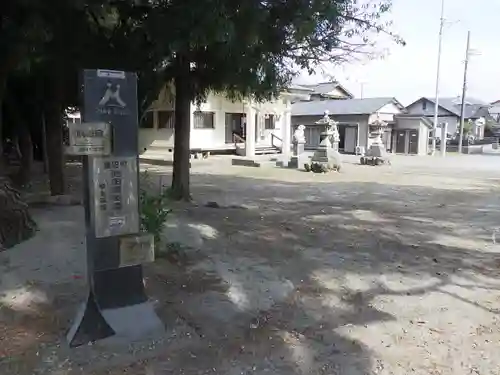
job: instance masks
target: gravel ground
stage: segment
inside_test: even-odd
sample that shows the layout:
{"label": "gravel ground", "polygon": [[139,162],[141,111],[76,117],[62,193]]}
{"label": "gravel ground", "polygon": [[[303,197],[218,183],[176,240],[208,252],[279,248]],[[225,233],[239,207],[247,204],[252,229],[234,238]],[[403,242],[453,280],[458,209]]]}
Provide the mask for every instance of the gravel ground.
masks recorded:
{"label": "gravel ground", "polygon": [[[355,158],[348,157],[342,174],[317,175],[282,169],[230,167],[224,157],[193,163],[192,181],[195,204],[173,204],[174,213],[163,232],[170,250],[146,269],[148,290],[167,329],[165,338],[118,347],[101,343],[69,351],[62,339],[79,302],[85,297],[83,227],[82,207],[43,206],[32,210],[41,228],[38,236],[0,255],[0,374],[9,374],[247,374],[484,374],[500,374],[500,360],[497,354],[500,341],[500,254],[495,235],[500,236],[499,187],[500,175],[495,156],[459,156],[443,159],[426,157],[394,158],[391,167],[355,166]],[[169,183],[170,170],[165,167],[150,167],[153,180]]]}

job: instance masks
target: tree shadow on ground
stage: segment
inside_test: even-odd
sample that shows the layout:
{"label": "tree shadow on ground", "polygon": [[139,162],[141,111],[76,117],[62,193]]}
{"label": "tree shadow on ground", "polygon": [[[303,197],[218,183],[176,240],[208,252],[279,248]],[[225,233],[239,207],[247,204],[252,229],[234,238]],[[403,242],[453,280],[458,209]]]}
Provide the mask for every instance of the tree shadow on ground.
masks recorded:
{"label": "tree shadow on ground", "polygon": [[[500,286],[498,281],[499,249],[491,241],[491,230],[496,227],[500,215],[492,208],[499,203],[493,189],[455,190],[424,188],[417,186],[389,186],[385,184],[347,182],[317,185],[300,183],[287,183],[228,176],[194,175],[194,195],[203,197],[204,201],[218,201],[217,205],[176,206],[180,219],[169,232],[187,233],[186,228],[210,227],[215,235],[200,234],[201,252],[211,260],[228,285],[239,285],[241,294],[250,296],[254,292],[240,268],[253,267],[259,274],[272,269],[278,279],[290,281],[301,299],[281,311],[279,303],[265,312],[269,322],[279,321],[279,317],[293,312],[307,316],[306,331],[323,337],[322,326],[330,333],[340,326],[366,325],[372,322],[393,320],[397,318],[374,307],[374,302],[380,297],[445,295],[488,313],[497,313],[499,309],[477,300],[474,294],[477,289],[489,290],[491,296]],[[300,318],[295,317],[285,320],[284,326],[293,327]],[[273,281],[263,276],[263,282],[272,287]],[[325,299],[335,301],[325,308]],[[341,335],[328,341],[345,340]],[[337,285],[333,287],[328,285],[333,279]],[[233,275],[227,276],[228,270],[235,270]],[[351,282],[358,277],[362,282]],[[370,353],[366,346],[362,351]]]}
{"label": "tree shadow on ground", "polygon": [[[214,373],[227,374],[371,374],[381,365],[379,355],[364,340],[351,335],[350,331],[366,330],[365,335],[374,335],[370,327],[385,323],[400,323],[401,318],[379,304],[380,297],[397,297],[410,298],[434,293],[445,294],[488,313],[496,313],[496,309],[473,297],[478,287],[493,292],[498,291],[498,249],[486,241],[500,216],[494,209],[500,199],[487,190],[463,191],[368,183],[341,182],[316,184],[310,183],[287,183],[230,176],[193,175],[193,193],[203,201],[217,201],[219,208],[173,203],[176,217],[171,220],[167,234],[183,245],[190,235],[197,238],[181,248],[182,256],[161,259],[146,267],[147,287],[167,328],[186,325],[194,337],[174,351],[169,344],[155,351],[155,355],[138,357],[130,356],[110,367],[106,360],[96,360],[91,364],[89,359],[65,350],[56,354],[51,369],[64,369],[67,374],[118,374],[130,372],[143,375],[175,373],[192,374]],[[47,353],[57,352],[64,329],[76,307],[76,300],[69,298],[64,304],[47,303],[52,310],[36,309],[43,317],[58,316],[59,323],[36,324],[27,311],[12,311],[0,316],[2,322],[12,323],[14,315],[25,314],[18,324],[34,338],[41,333],[53,333],[46,344],[33,339],[23,350],[31,355],[47,345]],[[53,295],[68,295],[76,290],[73,284],[54,289],[54,283],[32,286],[33,290]],[[17,374],[30,374],[48,358],[44,355],[30,357],[31,363]],[[397,346],[398,338],[383,336],[384,346]],[[0,361],[0,373],[11,373],[11,364]],[[83,224],[83,213],[80,218],[74,217],[75,225]],[[83,294],[80,283],[76,294]]]}

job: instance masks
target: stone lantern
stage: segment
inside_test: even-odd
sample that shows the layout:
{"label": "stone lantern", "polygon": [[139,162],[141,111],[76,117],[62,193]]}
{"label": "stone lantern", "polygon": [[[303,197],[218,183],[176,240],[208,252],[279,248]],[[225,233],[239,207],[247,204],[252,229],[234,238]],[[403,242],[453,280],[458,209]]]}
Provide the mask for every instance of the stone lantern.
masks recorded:
{"label": "stone lantern", "polygon": [[317,125],[322,125],[326,128],[320,135],[320,144],[313,155],[310,166],[306,166],[306,171],[308,168],[314,172],[324,172],[332,170],[339,171],[342,163],[341,156],[338,151],[340,139],[337,125],[338,123],[329,117],[329,112],[325,110],[325,114],[323,118],[316,122]]}
{"label": "stone lantern", "polygon": [[338,152],[340,137],[338,130],[338,122],[337,122],[329,117],[329,111],[324,111],[324,117],[316,122],[317,125],[324,125],[325,127],[324,131],[320,133],[320,146],[325,138],[328,138],[331,148]]}
{"label": "stone lantern", "polygon": [[375,121],[368,125],[369,127],[370,134],[369,138],[370,144],[369,148],[364,156],[361,157],[361,164],[378,165],[383,164],[388,162],[388,156],[385,145],[382,140],[382,136],[388,124],[382,120],[378,116]]}

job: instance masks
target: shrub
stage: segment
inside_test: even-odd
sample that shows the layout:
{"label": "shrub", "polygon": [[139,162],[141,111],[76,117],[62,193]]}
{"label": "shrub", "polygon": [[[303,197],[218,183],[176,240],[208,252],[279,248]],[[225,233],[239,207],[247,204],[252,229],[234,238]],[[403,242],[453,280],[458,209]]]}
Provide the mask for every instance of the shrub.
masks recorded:
{"label": "shrub", "polygon": [[168,216],[172,211],[169,207],[169,191],[164,189],[156,193],[151,188],[151,183],[147,171],[143,177],[140,187],[139,199],[141,231],[149,233],[154,236],[155,244],[155,248],[159,247],[161,240],[161,235],[164,225],[167,220]]}

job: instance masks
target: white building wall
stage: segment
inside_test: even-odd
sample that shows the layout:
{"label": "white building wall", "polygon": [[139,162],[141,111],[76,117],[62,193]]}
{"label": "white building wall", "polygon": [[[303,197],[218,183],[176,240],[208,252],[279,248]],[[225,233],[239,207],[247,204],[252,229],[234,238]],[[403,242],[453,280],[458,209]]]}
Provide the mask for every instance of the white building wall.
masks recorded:
{"label": "white building wall", "polygon": [[400,108],[394,104],[392,103],[388,103],[388,104],[381,108],[375,113],[371,115],[370,114],[369,123],[371,123],[377,120],[378,117],[381,120],[386,122],[390,122],[394,121],[394,116],[401,113],[402,112]]}
{"label": "white building wall", "polygon": [[[226,130],[225,117],[226,113],[237,113],[246,114],[248,109],[246,104],[241,101],[233,102],[220,94],[211,94],[208,95],[207,100],[198,107],[195,103],[191,103],[191,130],[190,147],[193,149],[222,149],[226,146]],[[252,105],[258,117],[259,127],[256,129],[257,133],[257,144],[271,145],[271,134],[274,134],[281,139],[283,139],[283,127],[286,121],[286,105],[283,99],[259,103],[253,103]],[[175,108],[171,96],[163,90],[158,99],[151,106],[149,110],[154,112],[154,127],[151,129],[145,128],[141,128],[139,132],[139,146],[141,150],[172,149],[174,145],[174,129],[159,129],[157,111],[171,111]],[[214,127],[206,129],[194,129],[194,112],[198,110],[214,113]],[[275,115],[276,120],[274,129],[265,129],[264,117],[266,113]],[[274,144],[277,146],[281,146],[280,142],[276,138]]]}
{"label": "white building wall", "polygon": [[419,147],[418,154],[421,155],[427,155],[428,153],[429,141],[429,128],[424,124],[420,121],[419,143]]}
{"label": "white building wall", "polygon": [[420,128],[421,121],[419,119],[413,118],[405,118],[401,117],[399,118],[398,118],[395,125],[395,129],[397,130],[401,129],[410,130],[419,130]]}
{"label": "white building wall", "polygon": [[[224,104],[220,97],[209,93],[206,102],[202,103],[199,108],[193,103],[191,105],[191,129],[190,148],[198,148],[205,149],[221,147],[225,145],[225,119]],[[205,129],[194,129],[194,111],[200,110],[203,112],[214,112],[214,127]]]}
{"label": "white building wall", "polygon": [[327,93],[326,94],[326,95],[344,99],[346,98],[346,94],[341,90],[337,87],[331,91]]}

